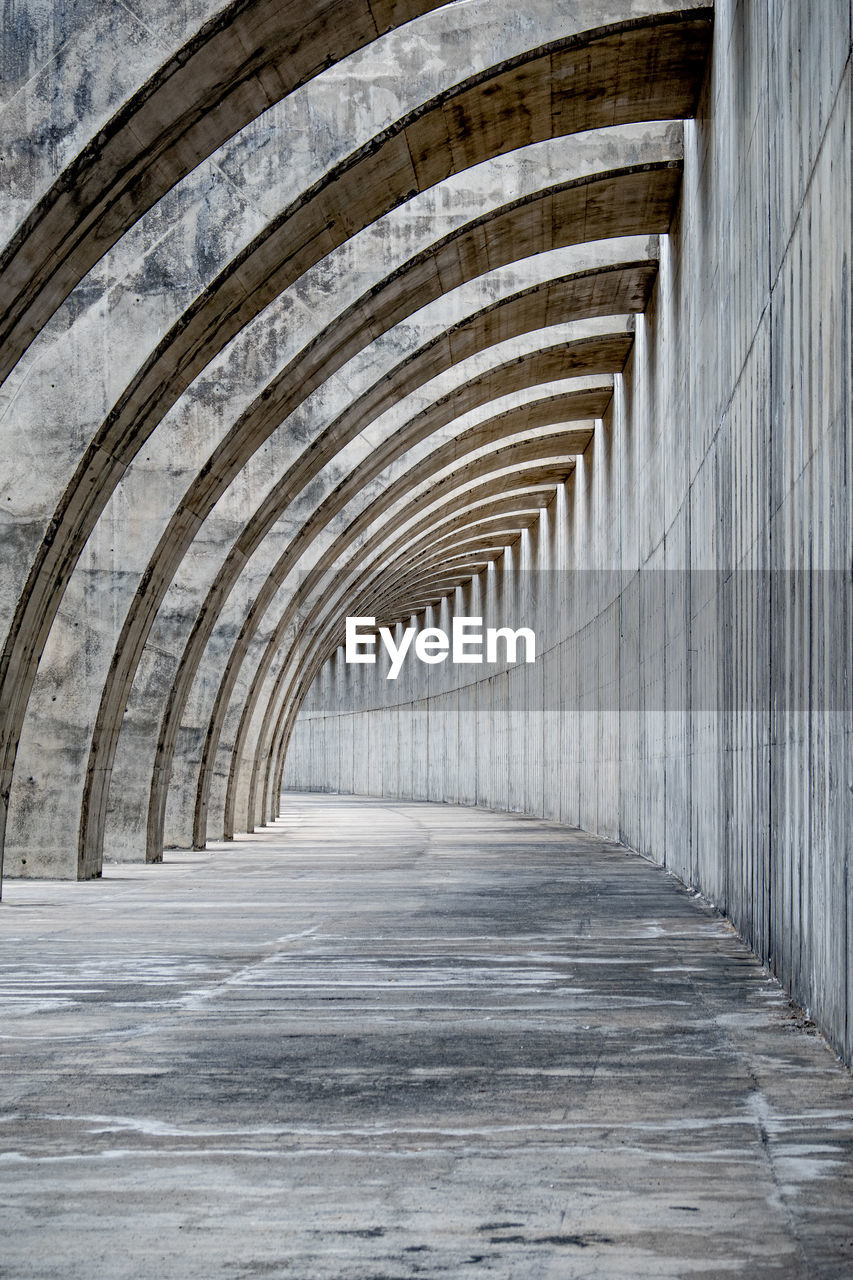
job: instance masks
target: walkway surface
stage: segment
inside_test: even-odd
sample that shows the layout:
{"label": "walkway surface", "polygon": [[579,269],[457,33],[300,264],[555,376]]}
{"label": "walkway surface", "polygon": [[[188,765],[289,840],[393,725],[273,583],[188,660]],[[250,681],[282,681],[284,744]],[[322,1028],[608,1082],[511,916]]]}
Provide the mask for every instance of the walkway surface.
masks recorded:
{"label": "walkway surface", "polygon": [[595,1278],[853,1276],[853,1081],[727,926],[664,873],[620,848],[542,821],[439,806],[288,795],[283,818],[258,835],[199,854],[170,854],[162,867],[114,867],[90,884],[8,883],[0,912],[2,1103],[0,1174],[0,1275],[18,1280],[213,1280],[399,1280],[416,1277]]}

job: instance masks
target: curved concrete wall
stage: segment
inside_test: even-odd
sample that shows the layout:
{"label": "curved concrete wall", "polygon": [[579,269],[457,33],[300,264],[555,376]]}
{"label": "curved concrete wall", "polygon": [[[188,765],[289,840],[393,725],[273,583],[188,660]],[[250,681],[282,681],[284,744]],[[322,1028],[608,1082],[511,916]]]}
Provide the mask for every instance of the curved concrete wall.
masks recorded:
{"label": "curved concrete wall", "polygon": [[[847,1050],[850,568],[850,0],[809,7],[777,0],[708,5],[685,0],[339,0],[188,0],[183,4],[17,0],[4,20],[0,288],[0,626],[0,848],[8,875],[97,877],[104,859],[160,861],[165,843],[186,846],[252,828],[277,812],[281,771],[304,784],[449,798],[550,814],[625,839],[713,896]],[[347,613],[378,612],[391,623],[430,607],[473,609],[478,595],[499,624],[502,598],[536,616],[544,644],[538,665],[456,688],[446,671],[408,689],[350,677],[333,658]]]}
{"label": "curved concrete wall", "polygon": [[[522,20],[511,5],[452,5],[452,41],[433,5],[347,5],[345,29],[325,40],[337,6],[319,0],[296,35],[265,0],[242,0],[163,31],[168,58],[152,76],[148,59],[136,64],[141,83],[106,126],[93,109],[95,134],[73,159],[58,146],[52,187],[38,138],[21,139],[14,110],[3,122],[29,158],[32,195],[42,195],[11,239],[3,261],[9,361],[31,339],[5,382],[2,433],[5,541],[0,613],[9,628],[0,662],[0,819],[8,874],[97,875],[112,822],[110,856],[160,856],[175,745],[183,808],[170,822],[180,839],[231,829],[244,744],[241,671],[277,632],[273,618],[256,654],[243,618],[269,580],[272,546],[288,527],[294,536],[369,446],[370,415],[329,432],[349,401],[408,350],[427,303],[447,301],[426,323],[420,342],[449,334],[472,308],[459,303],[466,286],[483,281],[481,306],[537,280],[536,259],[557,260],[564,246],[666,230],[680,183],[680,135],[667,120],[693,111],[711,32],[710,11],[650,0],[629,6],[609,0],[528,5]],[[594,287],[584,308],[575,297],[542,309],[541,329],[581,317],[607,315]],[[81,23],[68,38],[92,57],[86,80],[110,74],[110,55],[95,57],[98,26]],[[637,277],[619,301],[622,312],[643,304],[648,283]],[[654,252],[625,243],[623,263],[650,266]],[[89,97],[56,66],[55,92]],[[618,263],[604,247],[582,264],[594,270]],[[131,137],[137,147],[118,176],[113,161]],[[158,165],[143,191],[134,177],[154,156]],[[172,90],[179,81],[193,104],[181,116]],[[260,518],[273,489],[282,491],[281,508]],[[296,40],[299,50],[283,75],[278,59]],[[446,365],[438,351],[422,372],[435,377]],[[522,325],[491,336],[492,342],[530,331]],[[43,83],[35,92],[39,111],[49,111]],[[79,824],[76,853],[69,838],[69,821]],[[194,703],[183,740],[177,726]]]}
{"label": "curved concrete wall", "polygon": [[[626,842],[710,897],[821,1025],[849,1063],[853,1054],[853,901],[849,868],[853,806],[851,549],[853,545],[851,378],[851,86],[849,5],[830,3],[819,24],[796,2],[717,6],[714,64],[696,120],[685,125],[684,185],[677,220],[661,244],[659,277],[612,405],[556,499],[497,565],[454,599],[452,611],[539,627],[545,644],[537,663],[482,676],[483,668],[419,667],[391,684],[380,667],[346,667],[341,649],[324,665],[295,724],[284,773],[284,785],[485,805],[544,815]],[[420,620],[447,626],[447,602]],[[535,601],[497,602],[538,587]]]}

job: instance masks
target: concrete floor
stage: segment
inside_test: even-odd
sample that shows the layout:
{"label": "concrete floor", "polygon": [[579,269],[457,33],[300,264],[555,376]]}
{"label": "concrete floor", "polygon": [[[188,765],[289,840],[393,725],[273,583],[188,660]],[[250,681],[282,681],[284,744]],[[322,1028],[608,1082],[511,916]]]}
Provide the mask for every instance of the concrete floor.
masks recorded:
{"label": "concrete floor", "polygon": [[724,922],[663,873],[621,849],[542,821],[456,808],[288,795],[283,818],[266,831],[198,854],[168,853],[165,866],[107,867],[102,882],[11,882],[0,907],[3,1059],[0,1176],[0,1277],[91,1280],[292,1277],[302,1280],[396,1280],[401,1277],[776,1277],[853,1276],[853,1080]]}

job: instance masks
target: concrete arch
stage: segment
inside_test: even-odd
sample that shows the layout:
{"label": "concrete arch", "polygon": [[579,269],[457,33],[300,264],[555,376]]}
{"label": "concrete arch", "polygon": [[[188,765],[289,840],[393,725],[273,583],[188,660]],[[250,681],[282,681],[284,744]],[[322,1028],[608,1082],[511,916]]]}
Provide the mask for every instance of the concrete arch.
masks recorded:
{"label": "concrete arch", "polygon": [[[647,299],[655,271],[654,263],[639,263],[564,278],[507,298],[457,325],[400,364],[371,391],[364,394],[323,433],[339,442],[350,438],[395,399],[402,398],[417,383],[479,351],[496,338],[507,339],[544,320],[551,322],[641,309]],[[165,709],[158,742],[149,808],[147,858],[159,857],[172,755],[182,713],[194,675],[223,603],[245,563],[299,486],[307,482],[297,466],[289,473],[287,485],[273,493],[246,526],[228,556],[201,609],[187,644]],[[575,372],[600,372],[622,368],[632,339],[622,333],[603,346],[601,339],[587,339],[528,361],[516,373],[524,382],[509,381],[507,375],[515,371],[507,365],[492,375],[505,389]],[[324,462],[316,440],[307,454],[313,476]],[[498,391],[482,381],[483,401]],[[263,591],[253,607],[256,617],[264,606]],[[252,615],[245,622],[250,628]]]}
{"label": "concrete arch", "polygon": [[387,607],[389,620],[399,621],[402,616],[417,616],[471,583],[473,579],[496,564],[500,557],[501,549],[481,549],[476,553],[460,556],[457,561],[449,560],[445,565],[435,561],[424,565],[416,581],[411,579],[402,584],[403,595],[396,598],[390,595],[371,602],[369,607],[381,610],[375,616],[384,623],[386,619],[382,608]]}
{"label": "concrete arch", "polygon": [[[465,532],[474,529],[488,530],[493,522],[512,524],[511,536],[505,545],[512,546],[524,531],[536,526],[544,510],[553,502],[559,482],[564,478],[565,469],[562,465],[556,475],[548,468],[539,480],[520,481],[521,488],[508,483],[506,475],[488,479],[445,500],[434,513],[431,508],[428,514],[407,527],[393,544],[405,554],[411,545],[426,549],[432,541],[463,541]],[[375,560],[360,576],[359,581],[377,572]],[[478,542],[483,535],[474,535]]]}
{"label": "concrete arch", "polygon": [[482,542],[483,538],[492,539],[496,545],[503,547],[510,545],[520,536],[523,529],[530,527],[529,521],[519,518],[513,522],[506,517],[490,517],[485,519],[481,519],[456,531],[446,531],[437,537],[431,532],[421,545],[424,551],[431,548],[453,548],[464,547],[470,542]]}
{"label": "concrete arch", "polygon": [[437,603],[460,586],[464,585],[496,563],[506,551],[508,547],[494,547],[487,542],[448,556],[423,555],[402,566],[394,564],[387,586],[377,596],[370,595],[352,607],[365,608],[383,624],[399,622],[407,617],[419,615],[430,605]]}
{"label": "concrete arch", "polygon": [[[488,474],[505,455],[499,446],[501,436],[525,432],[524,438],[508,448],[519,463],[540,459],[547,450],[553,450],[557,440],[564,456],[583,450],[591,435],[590,429],[568,432],[563,428],[548,432],[550,426],[575,419],[587,420],[603,416],[612,392],[608,387],[591,392],[575,392],[542,400],[483,422],[448,441],[421,460],[380,493],[338,536],[323,559],[334,565],[346,556],[354,557],[353,540],[400,502],[410,501],[419,487],[430,486],[428,500],[463,483],[457,477],[476,478],[482,469]],[[235,781],[245,737],[267,671],[288,627],[307,595],[328,572],[324,564],[314,567],[306,576],[278,624],[253,681],[234,748],[226,798],[225,831],[230,836],[234,831]],[[267,701],[251,778],[256,778],[258,754],[269,724],[275,693]],[[468,452],[483,449],[483,457],[454,466]],[[443,467],[452,468],[449,475],[435,482],[435,474]],[[388,534],[383,525],[379,540]],[[569,463],[562,474],[566,474],[573,464]],[[204,785],[200,778],[199,793]]]}
{"label": "concrete arch", "polygon": [[[289,739],[302,702],[321,668],[343,640],[341,619],[344,614],[376,613],[387,606],[389,623],[416,615],[445,599],[451,590],[470,581],[472,574],[449,574],[445,572],[446,561],[423,550],[430,533],[427,520],[424,538],[409,531],[391,542],[390,546],[382,544],[382,537],[373,540],[369,562],[352,581],[343,599],[336,598],[315,631],[310,648],[301,654],[282,697],[271,749],[266,761],[263,810],[257,809],[257,820],[262,822],[274,816]],[[328,603],[328,591],[312,611],[311,619]],[[418,548],[423,570],[412,572],[413,554],[417,560]],[[404,586],[404,596],[395,595],[402,579]],[[511,543],[503,547],[502,555],[510,548]],[[556,491],[551,490],[551,502]]]}
{"label": "concrete arch", "polygon": [[[301,675],[293,677],[277,721],[277,742],[267,759],[265,782],[265,808],[257,819],[261,825],[275,817],[289,745],[302,704],[320,672],[342,642],[339,619],[333,616],[328,619],[325,635],[319,638],[313,652],[302,665]],[[452,593],[471,585],[472,575],[446,576],[439,568],[432,578],[424,582],[425,593],[419,598],[416,592],[395,603],[389,600],[389,608],[413,621],[416,616],[445,604]],[[346,607],[356,613],[380,607],[382,601],[368,594],[351,601]],[[378,564],[374,563],[369,572],[370,578],[385,577],[385,560]],[[406,555],[406,548],[394,560],[398,564]],[[500,561],[485,565],[478,577],[483,577],[481,573]],[[503,550],[511,550],[515,543]],[[552,490],[552,501],[557,490]]]}
{"label": "concrete arch", "polygon": [[[218,447],[165,531],[152,567],[142,584],[149,614],[141,624],[149,626],[159,599],[202,521],[258,444],[275,429],[287,408],[301,402],[325,377],[386,326],[429,302],[427,284],[439,294],[495,266],[497,261],[518,261],[530,249],[522,230],[531,206],[555,206],[551,188],[529,201],[516,202],[470,223],[413,258],[384,285],[346,310],[344,318],[287,365],[275,383],[262,394]],[[584,231],[594,236],[617,237],[651,233],[668,228],[680,178],[680,162],[666,161],[605,174],[566,185],[557,201],[565,216],[555,229],[559,243],[576,243]],[[14,715],[22,719],[37,664],[34,644],[23,645],[23,631],[17,631],[18,646],[10,636],[6,657],[18,652],[18,661],[29,660],[28,679],[13,680],[14,662],[6,666],[6,693],[15,699]],[[17,735],[13,719],[5,719],[7,777],[12,773]],[[589,188],[595,189],[594,204],[602,212],[594,228],[589,224]],[[124,635],[122,664],[138,657],[130,648]],[[83,877],[97,872],[91,858],[78,868]],[[37,579],[45,603],[46,578]],[[492,247],[491,234],[495,227],[499,246]],[[447,262],[452,254],[450,265],[439,271],[439,261]],[[61,595],[55,590],[53,608]],[[74,565],[67,561],[68,574]]]}
{"label": "concrete arch", "polygon": [[[503,450],[500,457],[510,460],[511,470],[502,472],[500,463],[496,472],[486,472],[485,477],[466,483],[448,499],[442,497],[436,510],[430,507],[426,516],[408,521],[404,529],[394,537],[390,547],[386,546],[387,534],[382,530],[370,539],[367,564],[355,573],[347,598],[352,601],[363,586],[384,573],[386,555],[391,553],[404,558],[412,545],[422,545],[435,527],[444,522],[466,525],[480,508],[491,509],[495,503],[508,502],[511,507],[518,501],[516,485],[530,483],[529,476],[540,489],[542,500],[539,515],[553,501],[559,486],[565,483],[574,469],[574,460],[543,461],[534,459],[521,462]],[[257,803],[252,811],[260,822],[274,815],[276,789],[270,778],[280,777],[289,736],[303,699],[326,659],[340,642],[340,595],[329,601],[329,593],[339,588],[347,570],[341,570],[317,607],[325,607],[321,631],[313,652],[300,660],[299,672],[292,674],[277,717],[273,740],[278,740],[278,764],[272,750],[266,760],[264,786],[265,790],[264,809]],[[276,689],[280,691],[288,673],[283,667],[276,681]],[[255,769],[253,791],[257,788],[257,773]],[[449,517],[443,515],[447,510],[455,513]],[[235,750],[232,754],[232,768],[236,759]],[[494,498],[494,494],[504,494],[505,498]]]}
{"label": "concrete arch", "polygon": [[[621,281],[617,271],[597,281],[586,275],[584,288],[589,290],[588,303],[590,311],[610,310],[615,303],[606,300],[608,294],[617,300],[616,305],[640,306],[647,295],[647,287],[654,269],[653,264],[648,263],[640,267],[633,286],[626,281]],[[150,590],[162,590],[167,575],[160,565],[156,572],[149,572]],[[194,518],[191,512],[184,512],[182,517],[178,516],[176,522],[182,518],[186,521],[183,529],[178,529],[181,535],[188,532],[194,535],[195,530],[190,523]],[[555,294],[550,297],[544,318],[552,319],[556,315],[554,298],[560,294],[559,282]],[[125,632],[120,644],[121,661],[125,661],[132,652]],[[497,311],[492,312],[495,323],[506,325],[507,308],[502,313]],[[293,374],[293,380],[298,382],[299,392],[305,392],[305,383],[300,371]],[[636,287],[637,297],[625,297],[621,291],[624,284],[627,290]],[[572,291],[580,288],[580,283],[571,285]],[[454,351],[454,355],[465,353]],[[528,295],[527,304],[532,300]],[[458,341],[454,335],[454,345]],[[508,332],[504,326],[503,333]]]}
{"label": "concrete arch", "polygon": [[99,258],[161,197],[224,142],[270,106],[336,62],[390,30],[447,3],[443,0],[316,0],[294,8],[274,0],[232,0],[139,89],[68,166],[34,208],[0,255],[0,295],[9,300],[0,319],[0,385],[52,314]]}
{"label": "concrete arch", "polygon": [[[565,464],[552,464],[548,469],[539,464],[524,463],[515,473],[504,472],[471,482],[432,511],[415,523],[417,528],[426,530],[456,523],[468,524],[478,511],[497,512],[514,511],[521,505],[523,509],[531,499],[542,501],[554,492],[554,485],[567,474]],[[206,733],[196,797],[194,820],[194,844],[203,848],[206,837],[209,796],[215,758],[234,684],[223,681],[218,692]],[[237,737],[243,734],[248,712],[244,701]],[[233,758],[234,748],[228,751],[229,761]],[[231,838],[226,830],[224,838]]]}
{"label": "concrete arch", "polygon": [[[552,462],[546,467],[542,460],[518,445],[499,450],[480,475],[475,464],[469,464],[463,471],[458,485],[459,493],[442,506],[441,499],[454,490],[447,479],[434,487],[430,495],[430,511],[435,504],[439,511],[458,514],[467,519],[466,508],[474,489],[479,500],[507,495],[515,502],[519,490],[563,479],[571,469],[571,463]],[[229,787],[233,785],[233,773],[241,755],[253,704],[259,697],[261,684],[290,622],[296,615],[300,603],[292,598],[279,622],[254,675],[250,691],[242,706],[234,746],[227,750]],[[198,784],[195,825],[197,842],[205,840],[207,802],[215,759],[215,752],[227,709],[222,686],[208,727]],[[324,575],[322,568],[303,580],[303,594]],[[514,462],[518,470],[514,474],[501,470]],[[226,839],[234,834],[222,818]]]}
{"label": "concrete arch", "polygon": [[[553,280],[499,301],[455,326],[399,366],[400,378],[393,372],[380,382],[375,393],[367,392],[349,410],[378,413],[396,396],[402,396],[415,383],[415,375],[422,378],[463,360],[490,344],[535,329],[577,318],[643,310],[656,270],[653,261],[579,273]],[[171,754],[189,687],[220,608],[242,566],[281,511],[283,494],[278,492],[265,502],[241,534],[209,593],[190,636],[168,702],[158,742],[155,782],[158,768],[162,781],[152,795],[151,813],[166,803],[163,788],[168,785]],[[162,815],[149,821],[148,857],[158,856],[163,822]],[[357,420],[361,429],[366,419],[360,416]]]}
{"label": "concrete arch", "polygon": [[[186,386],[247,320],[333,246],[416,190],[427,188],[448,173],[520,144],[505,108],[519,102],[522,89],[535,107],[520,117],[521,143],[606,123],[687,115],[694,109],[710,33],[709,9],[630,22],[565,41],[485,73],[399,121],[396,126],[329,173],[324,181],[294,204],[226,270],[185,315],[142,368],[91,443],[56,512],[35,559],[14,617],[1,664],[0,712],[5,726],[1,794],[4,824],[16,746],[37,663],[74,564],[109,495],[137,449]],[[534,95],[536,79],[545,76],[556,84],[569,78],[574,89],[583,84],[588,94],[553,103],[551,93]],[[474,131],[453,156],[450,121],[468,122]],[[552,221],[562,216],[560,190],[554,189],[549,210]],[[541,227],[529,228],[540,251],[549,245]],[[495,103],[484,108],[479,97],[496,89]],[[587,202],[585,212],[591,218],[595,207]]]}
{"label": "concrete arch", "polygon": [[[280,422],[279,414],[290,412],[314,389],[314,381],[336,368],[334,359],[317,360],[326,343],[311,343],[243,415],[177,510],[161,538],[121,632],[99,710],[81,812],[79,865],[83,874],[93,874],[100,860],[111,766],[126,698],[142,648],[166,589],[204,518],[247,458]],[[431,367],[465,358],[498,333],[505,337],[540,320],[611,313],[614,308],[633,310],[645,305],[654,278],[655,263],[648,261],[580,272],[557,280],[545,290],[526,290],[487,309],[481,319],[459,323],[446,336],[402,363],[395,375],[358,403],[379,410],[403,394]],[[616,172],[612,180],[617,188],[640,177],[643,203],[652,202],[653,212],[642,232],[660,230],[670,221],[678,164],[669,162]],[[592,231],[631,235],[644,215],[643,205],[625,210],[617,204]],[[289,473],[287,491],[293,495],[327,459],[318,439],[304,452],[302,462]],[[489,250],[477,242],[484,220],[478,218],[469,231],[465,227],[448,239],[471,242],[472,274]],[[380,322],[366,320],[367,301],[350,309],[347,319],[360,324],[355,340],[362,343],[375,336]],[[363,417],[330,425],[326,439],[345,441],[364,427]],[[412,287],[408,305],[411,311],[423,306],[426,298]],[[284,386],[290,394],[274,413],[269,406]],[[240,558],[251,551],[254,531],[236,552]],[[419,274],[424,253],[411,260],[413,274]],[[351,345],[338,346],[338,359],[352,354]],[[392,276],[389,287],[397,292],[402,271]],[[560,238],[572,238],[571,223]],[[436,246],[436,253],[443,252],[447,239]],[[610,174],[597,180],[609,184]],[[400,300],[394,320],[400,320]],[[334,325],[328,341],[335,342]],[[621,218],[630,219],[627,231]],[[524,257],[520,243],[516,256]]]}
{"label": "concrete arch", "polygon": [[[450,502],[447,514],[435,516],[435,529],[440,530],[445,524],[449,529],[459,524],[467,524],[478,514],[484,512],[498,516],[506,514],[514,516],[519,512],[523,515],[535,515],[540,509],[539,504],[554,490],[546,484],[530,480],[523,484],[508,485],[504,477],[499,483],[481,485],[481,497],[472,506],[476,509],[469,513],[466,505],[467,499]],[[196,800],[193,822],[194,843],[203,847],[206,836],[207,810],[210,781],[214,771],[213,766],[234,687],[233,665],[219,686],[208,721],[199,775],[204,781],[204,807],[201,826],[199,816],[198,785],[192,789]],[[156,844],[149,854],[151,860],[159,860],[162,844]]]}
{"label": "concrete arch", "polygon": [[427,555],[441,556],[444,562],[450,564],[458,558],[471,552],[493,551],[498,555],[520,538],[522,531],[520,526],[508,528],[505,521],[499,522],[497,528],[494,521],[473,523],[457,533],[450,533],[439,539],[427,538],[419,542],[417,550],[411,552],[410,568],[416,569]]}
{"label": "concrete arch", "polygon": [[[393,610],[393,582],[395,578],[409,576],[413,546],[422,547],[429,536],[427,520],[425,537],[410,537],[411,531],[395,539],[391,548],[383,546],[351,584],[344,601],[336,600],[315,635],[314,648],[299,658],[300,671],[293,676],[278,719],[276,732],[280,735],[276,762],[270,756],[267,761],[266,806],[259,822],[274,816],[289,737],[303,699],[323,665],[342,642],[341,616],[345,613],[359,613],[380,609],[385,599]],[[421,580],[430,587],[429,593],[419,600],[415,594],[395,601],[399,614],[411,617],[446,597],[443,587],[460,586],[457,578],[445,578],[438,560],[434,578]],[[552,488],[549,497],[552,503],[557,491]],[[514,544],[503,547],[504,554]]]}
{"label": "concrete arch", "polygon": [[[681,162],[667,161],[619,170],[551,188],[474,220],[415,257],[366,298],[347,309],[342,318],[286,366],[279,378],[263,393],[218,446],[163,534],[156,556],[162,567],[141,585],[163,591],[203,519],[248,458],[286,415],[283,402],[293,407],[378,332],[437,296],[488,270],[544,250],[581,242],[585,238],[612,238],[667,230],[679,189]],[[18,736],[43,645],[79,552],[80,547],[62,557],[62,573],[52,573],[46,561],[36,562],[30,574],[30,590],[19,603],[0,666],[3,756],[2,821],[4,825]],[[79,530],[94,522],[104,494],[90,493],[81,507],[73,502],[66,511]],[[56,557],[64,540],[61,520],[43,554]],[[539,223],[531,241],[531,210],[541,216],[547,208],[550,223],[545,229]],[[111,457],[107,465],[115,480],[122,464]],[[81,876],[96,873],[89,859],[80,868]]]}
{"label": "concrete arch", "polygon": [[[418,487],[431,482],[435,469],[474,449],[493,444],[505,435],[534,430],[559,422],[590,419],[601,415],[609,402],[612,389],[608,387],[590,391],[574,392],[548,398],[492,418],[448,441],[419,463],[375,499],[346,529],[336,540],[328,554],[334,564],[353,538],[369,523],[377,519],[397,501],[417,491]],[[286,613],[284,622],[279,624],[254,677],[247,702],[247,715],[241,718],[241,724],[248,726],[263,679],[286,629],[290,616]],[[562,434],[561,439],[567,448],[576,449],[585,445],[589,437],[589,430]],[[236,828],[233,805],[226,797],[225,829],[231,835]],[[353,496],[364,483],[348,483],[346,487]],[[313,570],[306,577],[306,584],[314,581]],[[234,759],[240,754],[240,741],[234,749]],[[386,466],[390,458],[381,459]]]}
{"label": "concrete arch", "polygon": [[[333,558],[347,547],[349,540],[363,527],[366,520],[375,518],[406,493],[406,484],[414,487],[429,482],[436,468],[452,461],[455,456],[494,442],[504,436],[565,420],[594,418],[603,414],[613,391],[607,386],[589,390],[568,392],[530,403],[488,419],[465,432],[451,438],[415,465],[351,522],[326,554]],[[427,439],[440,423],[439,414],[433,418],[428,414],[418,415],[413,430],[397,433],[399,438],[391,437],[386,446],[349,476],[321,505],[302,533],[293,539],[272,574],[269,589],[258,598],[258,615],[268,606],[279,584],[297,565],[304,550],[318,530],[360,493],[371,478],[408,451],[418,438]],[[264,677],[286,629],[286,622],[279,625],[254,676],[248,700],[248,718],[240,720],[247,725]],[[244,646],[238,642],[222,680],[232,687],[244,652]],[[233,812],[226,799],[226,831],[233,835]],[[438,407],[446,414],[453,404]],[[311,570],[305,582],[314,581]],[[457,415],[451,412],[450,421]]]}
{"label": "concrete arch", "polygon": [[[511,542],[500,544],[484,535],[451,547],[449,551],[427,552],[419,550],[409,554],[408,563],[403,566],[393,565],[387,589],[375,596],[367,596],[353,604],[352,608],[363,609],[376,618],[377,625],[394,625],[409,617],[420,613],[426,604],[447,594],[459,583],[467,582],[500,559],[509,546],[521,536],[520,530]],[[451,581],[455,586],[444,591],[444,584]]]}
{"label": "concrete arch", "polygon": [[[410,602],[421,598],[421,588],[429,582],[433,573],[446,567],[455,571],[459,564],[469,564],[474,556],[490,562],[488,553],[493,553],[492,559],[502,556],[510,546],[521,537],[522,530],[517,530],[505,541],[498,542],[487,530],[466,538],[449,538],[437,544],[425,538],[409,544],[388,559],[383,559],[382,582],[374,587],[370,586],[355,599],[348,599],[347,608],[365,606],[376,611],[376,615],[395,623],[418,611],[409,607]],[[593,433],[579,431],[576,447],[579,451]]]}
{"label": "concrete arch", "polygon": [[[301,663],[299,670],[292,678],[283,697],[272,744],[266,759],[264,774],[263,808],[257,807],[257,821],[262,824],[275,816],[289,742],[303,701],[320,671],[342,641],[339,620],[330,617],[325,633],[317,637],[314,649]],[[424,592],[420,597],[417,591],[398,602],[399,611],[412,617],[438,605],[457,589],[469,585],[473,574],[449,575],[438,568],[423,584]],[[369,597],[356,599],[347,606],[357,614],[366,609],[377,607],[381,603]],[[384,573],[384,560],[378,567],[374,564],[368,576],[373,577]],[[397,561],[407,554],[404,548]]]}

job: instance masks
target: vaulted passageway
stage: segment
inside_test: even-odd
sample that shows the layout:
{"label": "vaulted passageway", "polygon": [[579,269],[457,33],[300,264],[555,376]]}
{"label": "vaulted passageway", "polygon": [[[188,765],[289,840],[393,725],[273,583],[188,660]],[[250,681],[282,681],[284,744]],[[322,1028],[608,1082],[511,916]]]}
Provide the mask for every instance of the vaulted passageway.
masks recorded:
{"label": "vaulted passageway", "polygon": [[3,1268],[20,1280],[206,1279],[216,1276],[290,1275],[322,1280],[453,1275],[528,1277],[843,1277],[851,1266],[853,1087],[849,1075],[724,920],[667,874],[623,848],[549,822],[448,806],[284,794],[281,817],[261,833],[197,853],[169,853],[162,867],[107,866],[103,880],[77,885],[16,882],[8,886],[0,968],[6,1106],[0,1179]]}
{"label": "vaulted passageway", "polygon": [[[853,1028],[853,0],[207,0],[14,0],[0,20],[0,545],[0,960],[5,974],[0,1178],[14,1218],[0,1262],[18,1277],[391,1280],[402,1275],[847,1277],[853,1270],[850,1206]],[[478,665],[441,648],[465,619],[504,635],[500,652]],[[384,629],[386,652],[373,666],[349,654],[351,622]],[[505,633],[526,632],[521,657]]]}

